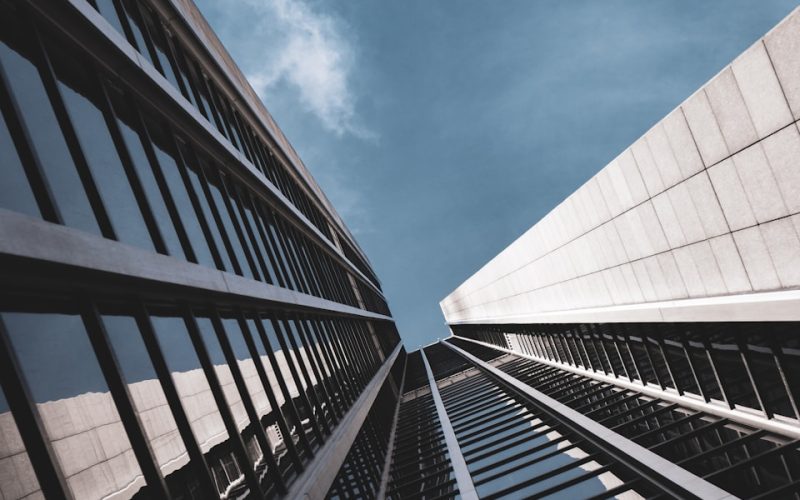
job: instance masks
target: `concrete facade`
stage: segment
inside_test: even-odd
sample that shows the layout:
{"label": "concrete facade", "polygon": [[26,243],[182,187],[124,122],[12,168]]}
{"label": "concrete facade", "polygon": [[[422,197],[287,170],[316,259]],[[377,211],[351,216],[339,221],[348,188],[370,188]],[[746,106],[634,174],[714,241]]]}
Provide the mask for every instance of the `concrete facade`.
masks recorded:
{"label": "concrete facade", "polygon": [[[800,302],[795,291],[800,285],[800,136],[797,121],[800,116],[800,11],[796,10],[770,31],[537,223],[450,294],[440,304],[448,323],[527,322],[572,322],[601,314],[602,321],[718,321],[732,313],[737,320],[763,319],[766,301],[773,319],[800,320]],[[664,311],[689,308],[677,317],[666,317]],[[762,292],[774,292],[766,299]]]}

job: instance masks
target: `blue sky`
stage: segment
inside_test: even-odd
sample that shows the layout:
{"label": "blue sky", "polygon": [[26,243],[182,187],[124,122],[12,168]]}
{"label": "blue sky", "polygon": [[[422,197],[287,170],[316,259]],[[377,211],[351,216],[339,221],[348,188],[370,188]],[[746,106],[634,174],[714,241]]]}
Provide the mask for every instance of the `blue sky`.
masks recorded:
{"label": "blue sky", "polygon": [[358,239],[377,271],[408,350],[448,335],[438,302],[489,260],[792,10],[797,2],[785,0],[649,1],[432,1],[428,0],[323,2],[307,0],[197,0],[198,5],[263,99],[274,117]]}

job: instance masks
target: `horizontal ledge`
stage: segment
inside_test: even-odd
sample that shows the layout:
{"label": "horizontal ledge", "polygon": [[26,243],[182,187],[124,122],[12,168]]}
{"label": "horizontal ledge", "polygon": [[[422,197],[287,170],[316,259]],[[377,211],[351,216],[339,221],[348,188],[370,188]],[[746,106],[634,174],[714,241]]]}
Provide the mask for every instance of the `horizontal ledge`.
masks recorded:
{"label": "horizontal ledge", "polygon": [[623,463],[636,472],[649,479],[658,486],[670,488],[669,494],[685,497],[693,495],[702,499],[715,500],[730,500],[737,498],[726,491],[615,432],[573,409],[561,403],[454,345],[448,342],[443,342],[446,346],[468,360],[472,365],[482,369],[557,415],[557,420],[578,428],[587,436],[593,436],[596,446],[603,448],[606,453],[626,457]]}
{"label": "horizontal ledge", "polygon": [[265,283],[141,249],[53,223],[0,208],[0,255],[40,261],[52,264],[75,267],[91,271],[108,273],[118,276],[150,281],[162,285],[179,286],[201,291],[235,296],[371,319],[393,321],[391,317],[321,298]]}
{"label": "horizontal ledge", "polygon": [[800,439],[800,425],[791,422],[768,419],[762,415],[747,410],[727,408],[721,404],[708,403],[700,399],[679,394],[673,390],[663,390],[650,384],[645,385],[640,382],[627,381],[621,377],[615,377],[516,351],[512,349],[504,348],[485,342],[455,335],[450,338],[456,338],[532,361],[550,366],[601,382],[614,385],[620,388],[635,391],[645,396],[681,405],[682,407],[728,419],[737,423],[765,430],[793,439]]}
{"label": "horizontal ledge", "polygon": [[291,486],[285,498],[291,498],[308,500],[324,498],[329,490],[357,437],[370,411],[402,348],[402,344],[398,344],[379,369],[367,386],[342,419],[340,423],[318,451],[313,460]]}
{"label": "horizontal ledge", "polygon": [[473,318],[447,321],[451,325],[485,324],[584,323],[603,323],[608,322],[635,323],[688,322],[705,322],[800,321],[800,290],[786,290],[782,291],[742,294],[646,303],[572,310]]}

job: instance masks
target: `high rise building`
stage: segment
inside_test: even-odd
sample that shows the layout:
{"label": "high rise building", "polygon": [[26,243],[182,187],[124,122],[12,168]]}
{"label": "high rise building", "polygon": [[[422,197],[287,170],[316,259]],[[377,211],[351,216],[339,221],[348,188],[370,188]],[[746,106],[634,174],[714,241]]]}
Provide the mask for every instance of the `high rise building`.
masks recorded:
{"label": "high rise building", "polygon": [[370,262],[191,0],[0,0],[0,497],[4,499],[385,498],[797,498],[800,490],[800,144],[800,12],[791,15],[441,303],[453,336],[406,355]]}
{"label": "high rise building", "polygon": [[429,378],[440,426],[456,438],[446,443],[454,473],[449,478],[464,498],[534,497],[547,496],[607,498],[619,495],[719,498],[797,498],[800,487],[800,132],[800,11],[795,11],[444,299],[440,305],[453,336],[423,350],[434,370]]}
{"label": "high rise building", "polygon": [[[405,355],[379,283],[365,255],[232,60],[190,0],[0,0],[0,296],[0,498],[97,499],[152,498],[319,498],[335,483],[348,492],[369,493],[364,460],[384,464],[385,436],[375,431],[394,410],[398,395],[395,380]],[[353,468],[355,487],[346,481]]]}

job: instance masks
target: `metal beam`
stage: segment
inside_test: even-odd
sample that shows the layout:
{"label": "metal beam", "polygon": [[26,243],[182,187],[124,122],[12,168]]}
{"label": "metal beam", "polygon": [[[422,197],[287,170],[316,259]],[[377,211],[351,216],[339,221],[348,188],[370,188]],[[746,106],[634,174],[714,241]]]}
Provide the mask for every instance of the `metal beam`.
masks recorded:
{"label": "metal beam", "polygon": [[738,423],[762,429],[794,439],[800,439],[800,428],[795,424],[774,419],[766,419],[763,414],[735,409],[730,409],[727,405],[706,402],[700,397],[693,397],[689,395],[680,395],[673,389],[669,388],[662,390],[650,384],[645,386],[641,380],[635,382],[610,376],[582,368],[567,365],[538,356],[530,355],[484,342],[454,335],[458,339],[470,342],[551,366],[599,381],[611,384],[626,389],[633,390],[646,396],[657,398],[694,410],[725,418]]}
{"label": "metal beam", "polygon": [[218,293],[278,303],[303,309],[313,309],[369,319],[393,321],[391,317],[221,271],[173,257],[162,255],[103,238],[72,228],[51,223],[5,209],[0,209],[0,254],[25,259],[33,259],[59,265],[81,268],[88,271],[112,273],[119,276],[151,281],[159,284],[186,287],[203,292]]}
{"label": "metal beam", "polygon": [[[389,444],[387,448],[385,461],[381,478],[381,483],[376,498],[379,500],[384,500],[388,488],[389,478],[392,462],[392,456],[394,451],[395,439],[399,417],[400,406],[403,398],[403,391],[406,375],[406,366],[404,365],[400,384],[398,388],[398,397],[388,441]],[[407,356],[406,363],[407,365]]]}
{"label": "metal beam", "polygon": [[456,480],[460,497],[464,500],[477,500],[478,496],[476,491],[470,474],[442,400],[434,377],[426,356],[423,349],[419,349],[425,366],[432,395],[436,408],[447,447],[449,456]]}
{"label": "metal beam", "polygon": [[569,407],[538,391],[445,340],[443,344],[498,381],[528,398],[547,411],[555,418],[573,429],[605,452],[669,494],[682,498],[692,498],[697,497],[710,500],[735,499],[735,496],[650,451]]}
{"label": "metal beam", "polygon": [[315,455],[313,462],[309,464],[292,485],[285,498],[314,500],[325,498],[373,405],[384,382],[389,375],[403,345],[399,344],[385,361],[381,367],[343,418]]}

